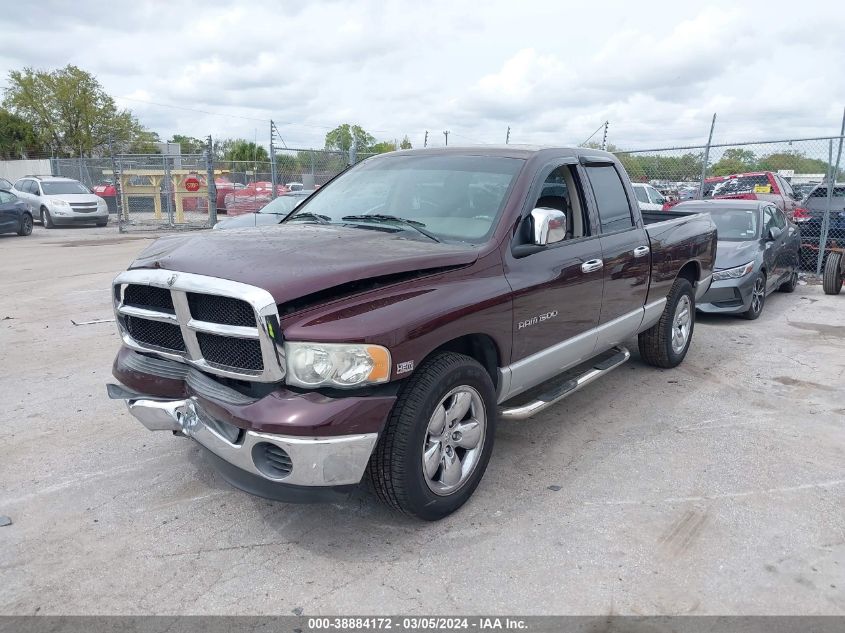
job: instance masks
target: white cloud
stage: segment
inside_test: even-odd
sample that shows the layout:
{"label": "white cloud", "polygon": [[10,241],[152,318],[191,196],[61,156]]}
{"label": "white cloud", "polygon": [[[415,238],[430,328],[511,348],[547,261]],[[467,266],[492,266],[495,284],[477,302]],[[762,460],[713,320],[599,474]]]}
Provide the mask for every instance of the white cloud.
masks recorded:
{"label": "white cloud", "polygon": [[[704,6],[670,2],[520,3],[493,1],[481,4],[439,0],[423,3],[359,0],[355,2],[152,2],[120,3],[105,21],[100,3],[80,1],[71,6],[60,2],[37,3],[19,16],[4,12],[0,73],[30,65],[49,68],[74,63],[96,74],[107,90],[135,112],[147,126],[166,136],[177,132],[197,136],[243,136],[267,142],[269,117],[275,119],[288,145],[320,146],[326,130],[343,121],[359,123],[382,139],[408,135],[418,147],[427,128],[431,144],[443,144],[442,130],[451,129],[455,142],[502,142],[508,125],[514,142],[579,143],[606,119],[610,121],[610,141],[627,148],[702,141],[714,111],[719,113],[716,135],[719,140],[836,133],[845,95],[845,74],[833,70],[845,54],[845,16],[820,0],[802,2],[712,2]],[[218,116],[142,103],[138,99],[223,114]]]}

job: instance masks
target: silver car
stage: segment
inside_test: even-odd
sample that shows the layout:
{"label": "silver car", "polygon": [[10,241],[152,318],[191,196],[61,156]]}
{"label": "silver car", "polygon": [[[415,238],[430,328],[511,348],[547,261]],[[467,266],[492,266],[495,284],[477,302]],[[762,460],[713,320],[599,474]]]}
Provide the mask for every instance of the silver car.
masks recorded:
{"label": "silver car", "polygon": [[11,190],[28,205],[33,217],[38,219],[47,228],[53,228],[58,225],[80,224],[84,223],[106,226],[109,218],[106,201],[93,193],[79,181],[68,178],[49,176],[28,176],[18,180]]}

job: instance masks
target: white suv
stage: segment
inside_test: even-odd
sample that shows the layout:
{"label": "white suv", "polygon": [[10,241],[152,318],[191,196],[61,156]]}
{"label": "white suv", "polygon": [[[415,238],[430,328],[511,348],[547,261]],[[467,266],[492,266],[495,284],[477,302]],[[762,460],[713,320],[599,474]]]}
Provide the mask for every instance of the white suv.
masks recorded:
{"label": "white suv", "polygon": [[67,178],[48,176],[28,176],[18,180],[12,188],[13,192],[28,205],[34,218],[38,218],[47,229],[58,225],[88,223],[94,223],[98,226],[105,226],[108,222],[108,208],[105,200],[94,194],[79,181]]}

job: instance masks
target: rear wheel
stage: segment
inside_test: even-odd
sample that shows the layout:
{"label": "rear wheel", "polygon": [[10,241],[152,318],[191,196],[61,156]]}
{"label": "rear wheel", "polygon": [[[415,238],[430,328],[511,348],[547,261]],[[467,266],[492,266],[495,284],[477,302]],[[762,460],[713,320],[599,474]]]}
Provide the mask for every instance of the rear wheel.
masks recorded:
{"label": "rear wheel", "polygon": [[664,368],[671,368],[681,364],[691,343],[695,320],[695,300],[692,286],[686,278],[677,278],[669,294],[659,322],[638,336],[638,345],[641,357],[648,364]]}
{"label": "rear wheel", "polygon": [[54,228],[54,224],[50,215],[49,210],[45,207],[41,207],[40,216],[41,222],[44,227],[50,229]]}
{"label": "rear wheel", "polygon": [[752,292],[751,302],[748,310],[741,315],[748,320],[754,320],[758,318],[762,312],[765,302],[766,295],[765,291],[766,287],[766,273],[760,272],[755,280]]}
{"label": "rear wheel", "polygon": [[438,520],[455,511],[469,499],[484,474],[492,451],[496,421],[495,395],[492,380],[486,370],[472,358],[452,352],[443,352],[432,356],[405,382],[369,463],[368,472],[376,494],[391,507],[424,520]]}
{"label": "rear wheel", "polygon": [[17,233],[20,236],[27,236],[31,235],[33,228],[33,221],[32,216],[28,213],[24,213],[22,217],[20,222],[20,226]]}
{"label": "rear wheel", "polygon": [[825,264],[823,278],[823,289],[826,294],[834,295],[839,294],[843,286],[842,253],[836,252],[829,255]]}

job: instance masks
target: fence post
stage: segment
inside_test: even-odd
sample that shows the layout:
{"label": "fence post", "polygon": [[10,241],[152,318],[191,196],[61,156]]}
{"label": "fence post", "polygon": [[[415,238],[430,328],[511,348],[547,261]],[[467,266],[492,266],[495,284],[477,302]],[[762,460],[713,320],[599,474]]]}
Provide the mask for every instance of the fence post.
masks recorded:
{"label": "fence post", "polygon": [[276,163],[274,143],[274,125],[272,119],[270,122],[270,157],[271,179],[271,201],[277,197],[277,182]]}
{"label": "fence post", "polygon": [[830,172],[830,168],[832,161],[832,145],[833,141],[829,139],[829,169],[827,181],[827,194],[825,210],[823,217],[820,233],[819,249],[817,261],[816,274],[821,275],[824,262],[824,256],[829,230],[832,199],[838,175],[842,151],[843,137],[845,134],[845,112],[843,112],[843,118],[840,131],[838,151],[835,165]]}
{"label": "fence post", "polygon": [[703,194],[706,176],[710,150],[716,118],[716,113],[714,113],[711,123],[711,125],[707,143],[705,147],[704,159],[703,161],[700,184],[697,198],[699,199],[703,198]]}
{"label": "fence post", "polygon": [[166,154],[163,158],[164,162],[165,195],[166,201],[166,209],[168,217],[168,223],[172,226],[174,223],[173,212],[174,212],[172,199],[173,191],[172,177],[170,159]]}
{"label": "fence post", "polygon": [[357,139],[353,132],[352,138],[351,145],[349,149],[349,166],[356,164],[357,152]]}
{"label": "fence post", "polygon": [[207,177],[208,203],[209,224],[212,226],[217,222],[216,191],[216,186],[214,178],[213,153],[213,146],[212,135],[207,136],[207,144],[205,153]]}
{"label": "fence post", "polygon": [[109,135],[109,150],[112,168],[112,178],[115,191],[115,203],[119,232],[125,232],[124,221],[124,208],[122,192],[121,174],[121,170],[116,160],[113,144],[112,137]]}

